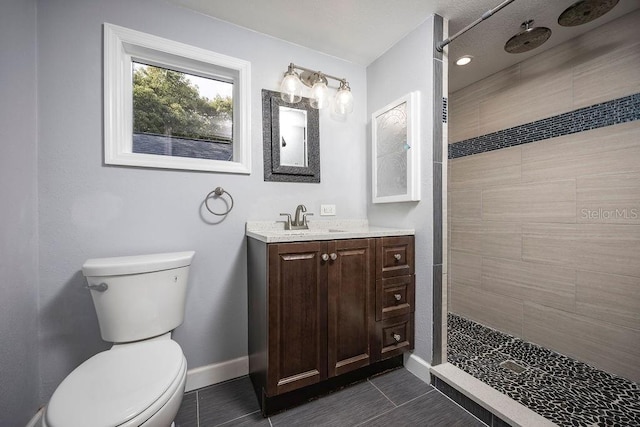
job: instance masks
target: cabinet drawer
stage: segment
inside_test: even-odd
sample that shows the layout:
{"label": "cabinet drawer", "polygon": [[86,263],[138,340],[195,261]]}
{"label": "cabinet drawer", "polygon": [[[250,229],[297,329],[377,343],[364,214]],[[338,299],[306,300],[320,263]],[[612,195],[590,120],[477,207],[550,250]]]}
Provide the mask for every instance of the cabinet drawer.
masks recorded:
{"label": "cabinet drawer", "polygon": [[376,276],[378,279],[406,275],[412,275],[414,272],[414,236],[400,236],[398,237],[389,237],[381,238],[377,241],[376,268]]}
{"label": "cabinet drawer", "polygon": [[381,359],[384,359],[396,356],[414,348],[414,327],[413,314],[391,318],[378,322],[378,337],[380,341]]}
{"label": "cabinet drawer", "polygon": [[407,276],[401,276],[378,280],[376,284],[376,320],[378,321],[393,317],[410,314],[414,312],[415,300],[415,291],[414,274]]}

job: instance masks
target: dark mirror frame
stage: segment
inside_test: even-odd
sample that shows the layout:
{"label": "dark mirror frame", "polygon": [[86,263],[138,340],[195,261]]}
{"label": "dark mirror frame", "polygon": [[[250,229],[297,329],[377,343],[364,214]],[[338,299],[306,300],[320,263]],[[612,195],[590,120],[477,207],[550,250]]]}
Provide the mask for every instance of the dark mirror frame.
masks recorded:
{"label": "dark mirror frame", "polygon": [[[310,99],[303,97],[301,101],[294,104],[285,102],[281,97],[279,92],[262,89],[262,96],[263,153],[264,165],[264,181],[293,182],[320,183],[319,117],[319,111],[310,106]],[[280,147],[279,110],[280,106],[307,111],[307,141],[308,167],[284,166],[280,165]]]}

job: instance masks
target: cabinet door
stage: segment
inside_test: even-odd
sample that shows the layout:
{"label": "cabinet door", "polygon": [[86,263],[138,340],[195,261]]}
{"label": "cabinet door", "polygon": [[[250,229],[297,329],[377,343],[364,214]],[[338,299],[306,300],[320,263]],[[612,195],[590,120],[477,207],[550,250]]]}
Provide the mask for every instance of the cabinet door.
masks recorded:
{"label": "cabinet door", "polygon": [[268,332],[269,352],[267,388],[267,395],[272,396],[316,383],[327,378],[327,353],[326,316],[327,310],[326,267],[320,256],[326,252],[326,242],[306,242],[269,245],[269,325]]}
{"label": "cabinet door", "polygon": [[374,271],[375,255],[373,239],[334,240],[327,244],[330,258],[328,262],[328,293],[329,297],[328,308],[328,375],[332,377],[371,364],[371,343],[375,343],[375,282]]}

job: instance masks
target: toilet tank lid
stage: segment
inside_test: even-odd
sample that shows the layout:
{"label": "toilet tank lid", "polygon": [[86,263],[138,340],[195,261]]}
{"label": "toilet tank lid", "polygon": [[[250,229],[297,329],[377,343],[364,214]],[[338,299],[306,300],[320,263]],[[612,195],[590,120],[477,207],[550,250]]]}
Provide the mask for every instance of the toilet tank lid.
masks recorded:
{"label": "toilet tank lid", "polygon": [[154,254],[131,256],[88,259],[82,266],[84,276],[112,276],[130,274],[137,274],[171,269],[189,266],[195,254],[195,251]]}

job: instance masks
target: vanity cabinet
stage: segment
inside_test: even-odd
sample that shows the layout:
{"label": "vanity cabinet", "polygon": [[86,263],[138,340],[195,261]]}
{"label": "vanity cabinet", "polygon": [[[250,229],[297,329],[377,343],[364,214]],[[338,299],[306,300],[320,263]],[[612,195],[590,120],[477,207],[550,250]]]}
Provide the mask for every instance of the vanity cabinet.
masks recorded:
{"label": "vanity cabinet", "polygon": [[386,238],[363,238],[285,243],[267,243],[248,237],[249,313],[249,361],[251,378],[264,408],[265,399],[303,388],[354,371],[413,348],[413,311],[414,307],[413,236]]}

